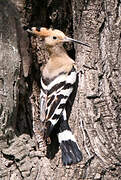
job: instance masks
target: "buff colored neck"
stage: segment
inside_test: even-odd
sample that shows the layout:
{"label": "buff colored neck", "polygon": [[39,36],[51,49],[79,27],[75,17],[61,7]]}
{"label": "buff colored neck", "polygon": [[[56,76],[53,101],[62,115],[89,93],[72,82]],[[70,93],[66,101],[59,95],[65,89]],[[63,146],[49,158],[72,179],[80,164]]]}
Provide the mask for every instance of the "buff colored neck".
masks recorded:
{"label": "buff colored neck", "polygon": [[68,56],[69,57],[67,54],[67,53],[64,48],[62,44],[57,44],[59,45],[51,46],[47,47],[47,49],[49,53],[50,57],[56,57],[54,56],[59,57]]}
{"label": "buff colored neck", "polygon": [[67,54],[64,48],[63,47],[58,45],[59,46],[48,47],[48,51],[50,55],[49,61],[48,61],[43,70],[43,76],[45,76],[47,78],[51,78],[58,75],[61,72],[66,72],[68,73],[71,69],[74,64],[74,62]]}

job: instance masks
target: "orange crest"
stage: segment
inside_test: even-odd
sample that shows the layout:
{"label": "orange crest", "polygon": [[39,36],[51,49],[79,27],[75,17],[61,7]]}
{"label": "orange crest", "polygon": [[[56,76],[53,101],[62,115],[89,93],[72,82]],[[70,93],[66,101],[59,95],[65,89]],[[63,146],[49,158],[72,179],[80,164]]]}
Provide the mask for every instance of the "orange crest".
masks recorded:
{"label": "orange crest", "polygon": [[43,28],[45,27],[40,28],[39,32],[36,27],[32,27],[31,31],[32,30],[31,32],[34,34],[38,35],[43,38],[50,36],[55,36],[59,38],[60,39],[64,39],[65,35],[62,31],[56,29],[54,30],[50,28],[51,29]]}

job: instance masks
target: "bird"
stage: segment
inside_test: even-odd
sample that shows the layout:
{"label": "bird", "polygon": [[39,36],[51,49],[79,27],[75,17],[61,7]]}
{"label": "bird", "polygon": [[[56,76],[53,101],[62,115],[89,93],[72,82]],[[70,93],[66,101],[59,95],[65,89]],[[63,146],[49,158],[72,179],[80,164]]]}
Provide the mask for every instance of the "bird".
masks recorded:
{"label": "bird", "polygon": [[67,100],[68,102],[70,96],[73,92],[75,83],[76,83],[77,77],[77,72],[76,68],[75,61],[69,57],[64,47],[63,48],[63,43],[68,42],[75,42],[88,47],[90,46],[77,40],[71,38],[67,36],[61,31],[57,29],[51,29],[53,28],[48,29],[44,27],[39,28],[35,27],[33,27],[28,29],[27,28],[27,32],[38,36],[42,38],[43,39],[48,52],[49,52],[49,59],[42,69],[41,75],[41,79],[40,106],[40,121],[44,123],[44,139],[47,140],[47,139],[51,134],[56,124],[59,122],[59,131],[57,135],[58,137],[58,141],[60,145],[60,148],[62,152],[62,159],[63,165],[68,165],[75,164],[79,162],[83,159],[82,153],[72,132],[69,126],[67,116],[66,108]]}

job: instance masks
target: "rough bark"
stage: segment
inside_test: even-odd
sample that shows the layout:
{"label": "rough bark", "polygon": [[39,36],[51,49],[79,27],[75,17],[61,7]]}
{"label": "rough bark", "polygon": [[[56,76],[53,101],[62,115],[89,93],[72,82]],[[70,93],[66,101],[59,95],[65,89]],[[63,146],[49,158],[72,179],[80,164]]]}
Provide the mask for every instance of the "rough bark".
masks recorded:
{"label": "rough bark", "polygon": [[[119,0],[72,0],[74,1],[67,0],[63,1],[53,0],[33,0],[29,1],[13,0],[1,0],[0,3],[0,84],[0,180],[19,180],[23,179],[30,180],[43,180],[47,179],[54,180],[58,179],[63,180],[80,179],[102,179],[106,180],[110,179],[117,180],[121,178],[121,119],[121,61],[120,38],[121,16],[120,17],[121,4]],[[22,27],[25,25],[51,27],[56,28],[61,30],[69,36],[90,44],[91,48],[70,44],[65,46],[69,54],[75,61],[80,72],[79,76],[78,89],[69,120],[69,123],[75,135],[83,154],[83,161],[76,165],[63,167],[61,160],[61,153],[56,142],[47,148],[47,157],[45,154],[45,145],[42,141],[40,131],[41,125],[39,121],[39,101],[41,65],[48,60],[48,56],[42,43],[38,37],[29,37]],[[38,148],[37,143],[40,139],[40,147]]]}

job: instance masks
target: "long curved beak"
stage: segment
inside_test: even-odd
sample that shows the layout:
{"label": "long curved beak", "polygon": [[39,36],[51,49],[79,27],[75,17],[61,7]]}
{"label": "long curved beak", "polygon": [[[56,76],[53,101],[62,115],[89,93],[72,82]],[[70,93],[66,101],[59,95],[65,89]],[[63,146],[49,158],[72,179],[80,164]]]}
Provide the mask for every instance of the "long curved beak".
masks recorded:
{"label": "long curved beak", "polygon": [[91,48],[91,46],[78,40],[76,40],[72,38],[70,38],[66,36],[64,40],[64,42],[70,42],[70,41],[83,45]]}

